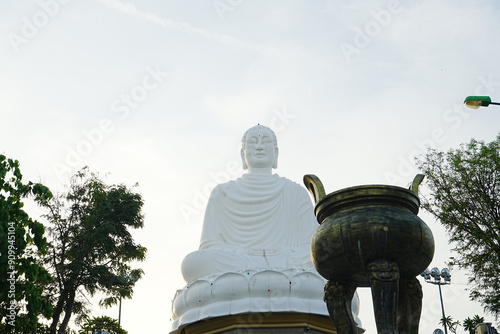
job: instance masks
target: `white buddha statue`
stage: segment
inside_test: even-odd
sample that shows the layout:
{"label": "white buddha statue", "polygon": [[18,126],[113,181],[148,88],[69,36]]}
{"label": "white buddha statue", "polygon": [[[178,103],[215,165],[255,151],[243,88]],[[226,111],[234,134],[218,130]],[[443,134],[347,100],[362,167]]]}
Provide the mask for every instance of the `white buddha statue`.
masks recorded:
{"label": "white buddha statue", "polygon": [[[241,154],[244,169],[249,171],[237,179],[221,184],[214,188],[207,204],[199,249],[187,255],[180,266],[187,285],[177,292],[172,303],[172,334],[182,333],[184,327],[205,319],[242,314],[291,312],[329,316],[323,297],[323,288],[326,280],[317,273],[311,261],[310,252],[311,239],[318,226],[308,192],[301,185],[272,173],[272,169],[277,167],[278,150],[276,137],[273,131],[261,124],[249,129],[243,136]],[[357,316],[359,304],[356,293],[352,301],[353,316],[362,334],[361,322]]]}
{"label": "white buddha statue", "polygon": [[243,166],[248,172],[238,179],[216,186],[210,196],[205,215],[199,250],[188,254],[182,264],[181,269],[184,279],[188,283],[205,276],[218,273],[253,269],[257,270],[266,269],[282,270],[291,269],[315,270],[310,258],[310,244],[312,236],[318,225],[314,215],[311,200],[305,188],[296,183],[272,173],[272,169],[277,167],[278,150],[276,136],[272,130],[262,125],[258,125],[249,129],[244,135],[242,141],[241,155]]}

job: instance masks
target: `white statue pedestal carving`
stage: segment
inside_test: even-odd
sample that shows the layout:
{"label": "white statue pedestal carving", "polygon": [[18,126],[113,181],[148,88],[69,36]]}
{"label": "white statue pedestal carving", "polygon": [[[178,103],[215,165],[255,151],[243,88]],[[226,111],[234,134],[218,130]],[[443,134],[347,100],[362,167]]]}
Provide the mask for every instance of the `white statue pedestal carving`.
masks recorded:
{"label": "white statue pedestal carving", "polygon": [[[300,314],[310,314],[325,317],[325,323],[331,324],[326,305],[323,300],[323,288],[326,280],[314,271],[295,270],[291,269],[282,271],[266,269],[261,271],[248,271],[230,272],[203,277],[192,282],[177,292],[172,304],[172,324],[171,333],[181,333],[183,328],[202,320],[233,315],[241,315],[226,324],[237,321],[239,328],[250,327],[255,328],[260,324],[266,324],[266,318],[276,314],[291,312],[296,313],[298,318]],[[357,315],[357,295],[353,301],[353,312]],[[356,321],[360,324],[359,320],[356,316]],[[296,326],[301,326],[299,321]],[[317,333],[329,333],[323,331]]]}

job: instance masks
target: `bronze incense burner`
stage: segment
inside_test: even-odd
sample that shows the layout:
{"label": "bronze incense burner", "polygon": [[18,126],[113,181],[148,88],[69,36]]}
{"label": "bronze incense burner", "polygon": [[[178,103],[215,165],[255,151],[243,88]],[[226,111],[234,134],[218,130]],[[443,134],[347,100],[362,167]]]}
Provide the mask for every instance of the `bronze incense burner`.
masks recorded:
{"label": "bronze incense burner", "polygon": [[417,334],[422,302],[422,289],[416,276],[425,270],[433,258],[434,250],[434,240],[431,230],[417,215],[419,209],[418,186],[423,179],[423,175],[416,176],[410,189],[387,185],[367,185],[345,188],[326,195],[321,181],[315,175],[305,175],[303,181],[316,200],[315,214],[320,226],[313,237],[311,245],[311,253],[314,265],[319,273],[328,280],[325,289],[325,300],[330,315],[339,334],[356,334],[357,330],[351,311],[351,300],[357,287],[370,287],[371,290],[378,333],[389,334]]}

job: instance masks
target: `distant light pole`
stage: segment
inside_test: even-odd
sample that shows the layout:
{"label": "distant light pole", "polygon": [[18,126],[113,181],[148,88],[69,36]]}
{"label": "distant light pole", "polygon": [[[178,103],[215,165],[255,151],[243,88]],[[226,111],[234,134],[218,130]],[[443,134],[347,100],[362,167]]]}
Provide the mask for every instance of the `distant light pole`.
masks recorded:
{"label": "distant light pole", "polygon": [[119,312],[118,321],[118,325],[122,324],[121,323],[121,309],[122,303],[122,299],[120,296],[119,301]]}
{"label": "distant light pole", "polygon": [[[137,279],[134,275],[130,274],[121,277],[125,279],[125,282],[127,286],[132,286],[136,284]],[[122,302],[122,298],[120,295],[119,300],[119,308],[118,325],[122,324],[121,323],[121,310]]]}
{"label": "distant light pole", "polygon": [[496,102],[492,102],[490,97],[488,96],[469,96],[465,98],[464,103],[466,107],[473,109],[477,109],[482,106],[483,107],[487,107],[491,104],[496,105],[500,105],[500,103]]}
{"label": "distant light pole", "polygon": [[[442,318],[444,330],[444,334],[448,334],[447,330],[446,319],[441,289],[441,285],[447,285],[451,283],[451,275],[448,268],[444,268],[440,271],[436,266],[429,271],[427,268],[421,275],[427,283],[432,283],[430,284],[438,285],[442,312]],[[440,281],[442,277],[445,281]]]}

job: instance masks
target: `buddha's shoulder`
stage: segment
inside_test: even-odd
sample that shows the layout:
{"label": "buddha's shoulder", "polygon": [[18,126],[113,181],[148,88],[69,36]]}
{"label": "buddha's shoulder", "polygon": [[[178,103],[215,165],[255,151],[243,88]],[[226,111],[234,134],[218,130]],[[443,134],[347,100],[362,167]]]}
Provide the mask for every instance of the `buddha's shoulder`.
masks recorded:
{"label": "buddha's shoulder", "polygon": [[230,191],[238,186],[236,181],[235,180],[231,180],[224,183],[217,184],[213,189],[211,193],[211,197],[213,197],[227,192]]}

